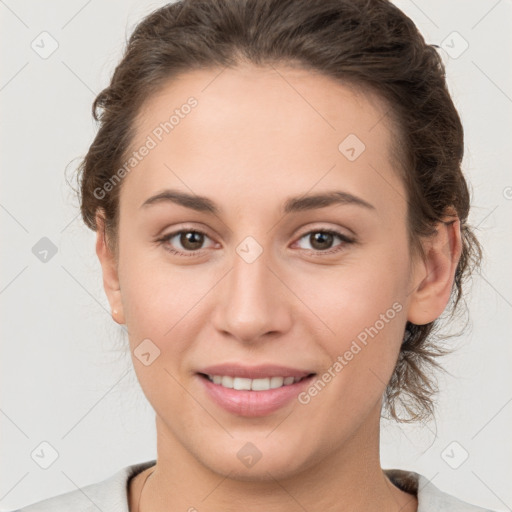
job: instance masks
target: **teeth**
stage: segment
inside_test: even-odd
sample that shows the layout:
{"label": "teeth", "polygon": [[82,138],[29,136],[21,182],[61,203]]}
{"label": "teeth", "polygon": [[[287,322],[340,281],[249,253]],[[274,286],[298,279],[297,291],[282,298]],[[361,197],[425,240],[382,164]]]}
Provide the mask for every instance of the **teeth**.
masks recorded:
{"label": "teeth", "polygon": [[221,385],[224,387],[229,388],[233,388],[233,378],[230,376],[225,376],[221,377]]}
{"label": "teeth", "polygon": [[233,389],[238,390],[251,390],[251,380],[252,379],[235,377],[233,380]]}
{"label": "teeth", "polygon": [[270,388],[273,389],[283,386],[284,382],[284,378],[282,377],[271,377],[270,380]]}
{"label": "teeth", "polygon": [[251,385],[251,389],[255,391],[261,391],[270,389],[270,379],[268,378],[260,378],[258,379],[253,379]]}
{"label": "teeth", "polygon": [[213,375],[215,376],[207,375],[208,379],[214,383],[230,389],[241,390],[245,390],[262,391],[279,388],[283,386],[290,385],[303,379],[299,377],[296,378],[292,377],[279,377],[279,376],[268,378],[261,378],[253,379],[237,377]]}

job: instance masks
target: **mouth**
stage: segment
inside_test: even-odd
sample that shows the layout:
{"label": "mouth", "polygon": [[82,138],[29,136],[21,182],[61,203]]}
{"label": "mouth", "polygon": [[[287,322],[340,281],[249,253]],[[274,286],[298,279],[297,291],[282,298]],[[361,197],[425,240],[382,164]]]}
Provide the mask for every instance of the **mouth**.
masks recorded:
{"label": "mouth", "polygon": [[206,367],[196,374],[202,384],[203,389],[208,399],[226,411],[237,416],[254,417],[268,415],[291,403],[312,381],[317,373],[272,365],[268,366],[250,367],[231,364]]}

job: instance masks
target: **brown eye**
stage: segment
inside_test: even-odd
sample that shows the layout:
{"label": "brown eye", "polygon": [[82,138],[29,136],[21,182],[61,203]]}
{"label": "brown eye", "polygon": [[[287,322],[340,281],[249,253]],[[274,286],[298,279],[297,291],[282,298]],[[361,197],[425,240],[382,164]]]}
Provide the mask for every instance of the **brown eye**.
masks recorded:
{"label": "brown eye", "polygon": [[[339,232],[331,230],[315,230],[307,233],[300,238],[305,239],[310,243],[311,248],[306,248],[306,250],[321,254],[324,253],[328,254],[342,250],[345,246],[354,242],[355,241]],[[333,243],[337,237],[342,242],[333,247]]]}
{"label": "brown eye", "polygon": [[157,241],[162,244],[166,250],[174,254],[189,256],[194,256],[196,252],[201,251],[204,247],[205,238],[209,238],[203,231],[188,229],[184,229],[166,235]]}

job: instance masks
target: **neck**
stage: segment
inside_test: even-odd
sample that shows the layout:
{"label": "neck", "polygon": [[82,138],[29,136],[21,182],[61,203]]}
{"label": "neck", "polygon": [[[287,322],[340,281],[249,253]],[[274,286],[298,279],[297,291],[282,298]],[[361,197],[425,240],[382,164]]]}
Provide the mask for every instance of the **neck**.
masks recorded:
{"label": "neck", "polygon": [[[320,456],[317,460],[299,472],[282,478],[276,478],[268,472],[258,480],[241,480],[217,473],[204,466],[176,439],[157,416],[157,465],[140,474],[131,486],[129,496],[131,512],[180,510],[210,512],[221,510],[228,512],[243,510],[249,512],[258,512],[263,509],[269,512],[314,511],[331,512],[362,510],[366,512],[417,512],[417,499],[394,486],[385,475],[380,467],[379,450],[380,407],[375,421],[367,423],[337,450]],[[142,483],[149,472],[153,473],[142,490]],[[141,490],[143,491],[137,511],[136,502]]]}

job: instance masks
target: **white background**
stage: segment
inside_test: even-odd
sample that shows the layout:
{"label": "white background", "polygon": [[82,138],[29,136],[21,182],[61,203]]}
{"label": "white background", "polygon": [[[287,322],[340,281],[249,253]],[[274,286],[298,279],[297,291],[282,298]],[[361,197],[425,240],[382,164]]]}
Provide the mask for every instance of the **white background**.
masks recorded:
{"label": "white background", "polygon": [[[156,458],[153,413],[141,391],[124,350],[122,329],[112,321],[102,286],[100,268],[94,250],[94,233],[83,226],[74,194],[65,181],[65,167],[71,180],[96,131],[90,112],[94,96],[106,85],[135,23],[164,2],[108,0],[27,2],[7,0],[0,2],[2,72],[0,82],[2,132],[0,208],[2,265],[0,275],[1,337],[1,396],[0,509],[6,511],[105,479],[125,465]],[[415,0],[400,0],[395,3],[415,21],[428,42],[439,45],[456,30],[469,44],[468,50],[455,59],[442,50],[451,91],[465,127],[466,149],[464,168],[472,187],[474,207],[470,218],[486,250],[482,275],[476,276],[468,304],[472,324],[464,335],[451,341],[460,348],[442,361],[451,374],[441,378],[437,421],[409,427],[383,421],[382,440],[382,466],[415,470],[432,480],[434,485],[469,502],[501,511],[512,510],[512,412],[511,345],[512,279],[510,221],[512,216],[511,133],[512,104],[511,39],[512,2],[508,0]],[[40,468],[30,456],[43,440],[53,445],[60,457],[47,469]],[[30,46],[42,31],[47,31],[60,45],[52,55],[44,60]],[[48,237],[59,250],[56,255],[44,264],[31,251],[41,237]],[[451,458],[460,457],[462,446],[470,456],[458,469],[452,469],[441,456],[451,442],[457,442]],[[461,40],[454,40],[454,49],[460,48]]]}

